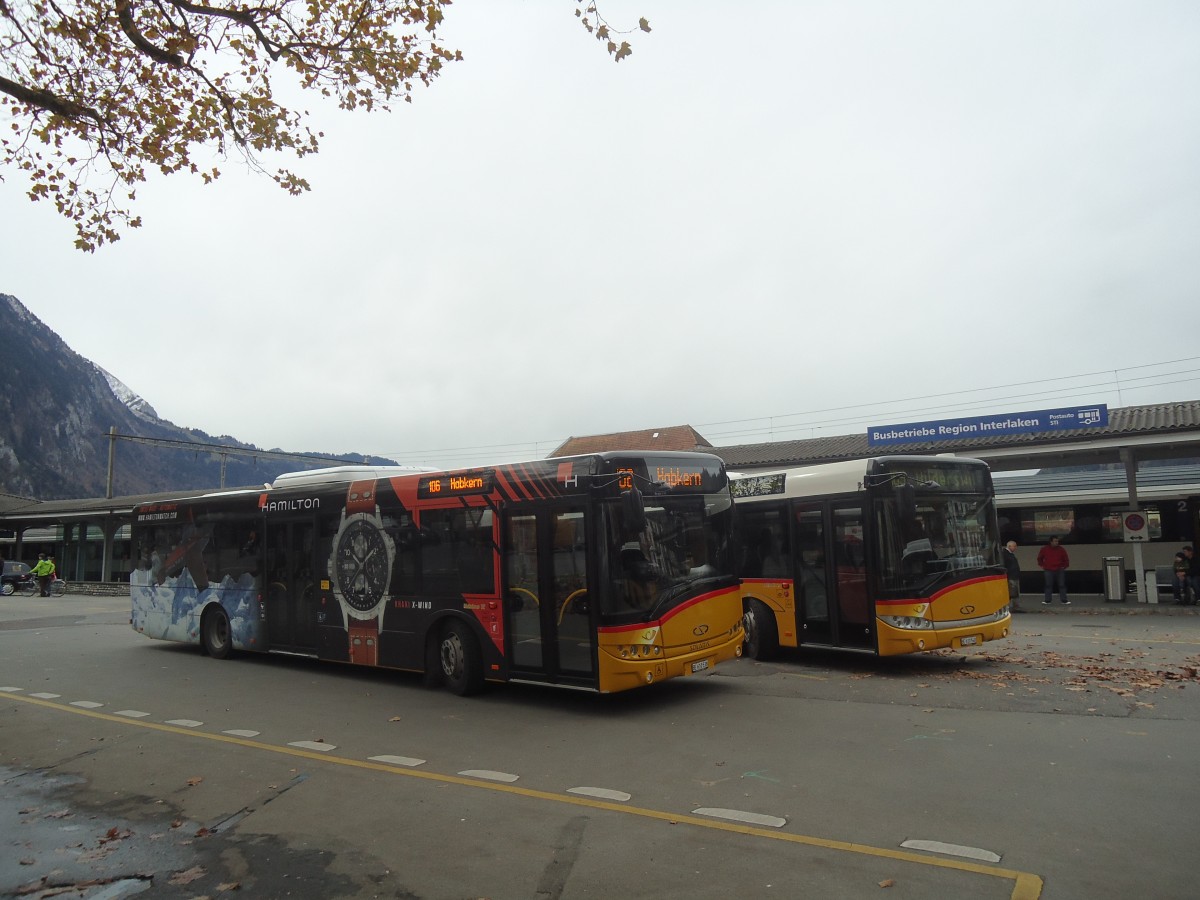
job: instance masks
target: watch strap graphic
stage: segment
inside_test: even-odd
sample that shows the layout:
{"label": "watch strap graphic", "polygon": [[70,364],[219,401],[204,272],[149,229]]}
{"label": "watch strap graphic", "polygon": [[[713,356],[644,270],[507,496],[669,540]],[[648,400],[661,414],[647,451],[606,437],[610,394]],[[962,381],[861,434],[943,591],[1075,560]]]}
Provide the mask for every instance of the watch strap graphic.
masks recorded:
{"label": "watch strap graphic", "polygon": [[349,652],[349,661],[354,664],[369,665],[378,665],[378,635],[379,629],[378,620],[374,617],[368,620],[349,619],[348,630]]}
{"label": "watch strap graphic", "polygon": [[345,509],[346,516],[362,513],[370,514],[375,512],[376,507],[375,490],[376,481],[372,479],[353,482],[349,485]]}
{"label": "watch strap graphic", "polygon": [[[347,616],[347,624],[349,655],[349,661],[354,664],[369,665],[378,665],[379,619],[375,616],[365,620]],[[352,482],[348,488],[345,509],[345,517],[361,514],[374,514],[377,508],[375,493],[376,480],[372,479]]]}

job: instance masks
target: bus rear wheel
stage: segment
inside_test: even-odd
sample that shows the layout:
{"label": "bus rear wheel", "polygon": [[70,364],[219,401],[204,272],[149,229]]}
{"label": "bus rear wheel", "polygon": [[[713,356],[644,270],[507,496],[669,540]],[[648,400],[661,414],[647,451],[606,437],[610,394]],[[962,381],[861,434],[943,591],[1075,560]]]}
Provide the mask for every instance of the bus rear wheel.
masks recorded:
{"label": "bus rear wheel", "polygon": [[442,682],[452,691],[461,696],[477,693],[483,687],[483,672],[481,655],[476,638],[462,622],[452,621],[446,627],[439,642],[438,657]]}
{"label": "bus rear wheel", "polygon": [[778,649],[778,632],[774,616],[764,603],[752,598],[747,601],[743,617],[744,637],[743,655],[758,660],[766,660],[774,656]]}
{"label": "bus rear wheel", "polygon": [[210,604],[209,608],[203,615],[201,625],[201,641],[203,649],[209,656],[215,659],[226,659],[232,654],[232,640],[229,619],[223,608],[218,604]]}

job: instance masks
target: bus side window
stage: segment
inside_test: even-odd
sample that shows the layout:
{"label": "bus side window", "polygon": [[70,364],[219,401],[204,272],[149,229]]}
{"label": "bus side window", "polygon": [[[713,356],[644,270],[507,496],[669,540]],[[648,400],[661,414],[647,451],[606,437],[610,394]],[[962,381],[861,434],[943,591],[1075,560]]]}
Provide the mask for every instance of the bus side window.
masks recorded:
{"label": "bus side window", "polygon": [[420,529],[403,527],[397,549],[400,556],[403,591],[443,595],[490,594],[495,592],[495,559],[492,549],[492,519],[489,511],[474,508],[425,511],[421,516]]}
{"label": "bus side window", "polygon": [[739,549],[738,564],[738,576],[748,578],[775,578],[787,576],[787,562],[780,549],[786,546],[787,535],[782,509],[767,509],[762,511],[752,510],[742,512],[739,524],[742,545]]}

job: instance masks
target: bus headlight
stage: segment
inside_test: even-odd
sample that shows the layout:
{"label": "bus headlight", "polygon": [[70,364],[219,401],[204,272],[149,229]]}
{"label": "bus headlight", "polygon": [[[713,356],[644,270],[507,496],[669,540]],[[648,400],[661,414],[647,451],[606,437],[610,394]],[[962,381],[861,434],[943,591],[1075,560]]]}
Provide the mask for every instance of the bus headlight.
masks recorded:
{"label": "bus headlight", "polygon": [[632,658],[636,659],[640,657],[645,658],[651,656],[660,656],[662,652],[662,648],[657,645],[652,645],[645,644],[641,645],[617,645],[617,654],[623,659]]}
{"label": "bus headlight", "polygon": [[922,617],[910,616],[881,616],[880,619],[886,624],[899,629],[912,630],[932,630],[935,624],[930,620]]}

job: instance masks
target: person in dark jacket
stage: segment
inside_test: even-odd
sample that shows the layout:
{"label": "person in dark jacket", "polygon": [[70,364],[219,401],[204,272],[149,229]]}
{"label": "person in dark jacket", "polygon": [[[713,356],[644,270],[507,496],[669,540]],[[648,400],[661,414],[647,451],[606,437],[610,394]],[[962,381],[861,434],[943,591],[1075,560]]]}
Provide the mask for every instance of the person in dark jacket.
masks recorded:
{"label": "person in dark jacket", "polygon": [[1180,551],[1186,564],[1186,575],[1187,589],[1184,593],[1184,602],[1195,606],[1200,599],[1200,558],[1195,554],[1191,545],[1185,545]]}
{"label": "person in dark jacket", "polygon": [[1022,613],[1025,611],[1019,606],[1020,586],[1020,565],[1015,553],[1017,542],[1009,540],[1002,550],[1003,562],[1006,570],[1011,610],[1014,613]]}
{"label": "person in dark jacket", "polygon": [[1175,605],[1189,605],[1195,600],[1191,595],[1189,576],[1190,561],[1185,553],[1181,550],[1175,554],[1173,561],[1173,593]]}
{"label": "person in dark jacket", "polygon": [[1040,550],[1037,557],[1037,563],[1043,570],[1045,574],[1045,584],[1043,605],[1050,605],[1056,584],[1061,602],[1065,605],[1071,605],[1067,596],[1065,575],[1069,565],[1069,557],[1067,551],[1061,546],[1059,537],[1053,536]]}

